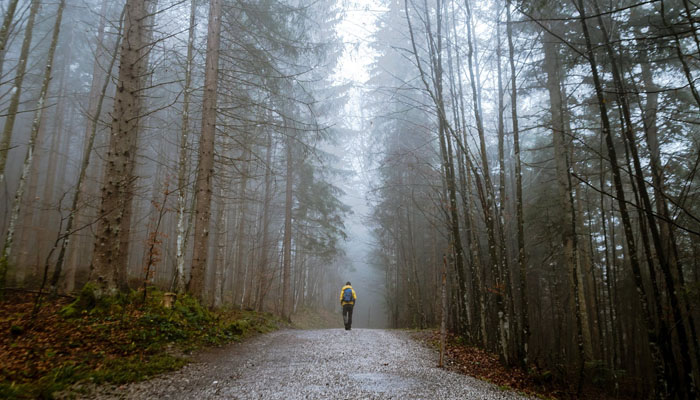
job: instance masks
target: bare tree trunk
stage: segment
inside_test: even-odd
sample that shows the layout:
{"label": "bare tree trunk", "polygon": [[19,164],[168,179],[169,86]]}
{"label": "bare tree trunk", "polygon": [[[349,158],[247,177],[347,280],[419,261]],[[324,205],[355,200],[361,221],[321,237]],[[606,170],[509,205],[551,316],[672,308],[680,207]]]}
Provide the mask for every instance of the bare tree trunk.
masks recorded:
{"label": "bare tree trunk", "polygon": [[262,245],[258,270],[259,275],[258,279],[257,298],[256,302],[258,311],[263,311],[266,292],[265,287],[265,281],[269,279],[267,275],[268,266],[267,266],[270,248],[269,237],[270,214],[271,214],[270,206],[272,194],[272,170],[271,166],[272,158],[272,135],[268,131],[265,168],[263,209],[262,222]]}
{"label": "bare tree trunk", "polygon": [[[614,274],[612,270],[614,259],[612,263],[609,251],[609,243],[605,203],[605,170],[603,162],[603,141],[601,135],[599,152],[600,156],[599,164],[600,174],[599,183],[601,191],[600,196],[600,210],[601,214],[600,218],[603,235],[604,245],[605,270],[604,279],[608,295],[608,301],[610,332],[612,343],[611,345],[612,351],[610,355],[611,359],[611,366],[613,371],[616,371],[620,359],[618,335],[619,331],[616,326],[617,314],[617,309],[616,304],[613,300],[614,293],[612,289],[612,282]],[[616,373],[614,375],[616,379]]]}
{"label": "bare tree trunk", "polygon": [[0,80],[3,76],[3,71],[5,56],[6,47],[9,40],[10,35],[11,27],[14,17],[18,3],[18,0],[10,0],[7,6],[5,14],[3,18],[3,23],[0,29]]}
{"label": "bare tree trunk", "polygon": [[[487,348],[489,340],[487,324],[487,307],[485,283],[485,267],[481,262],[481,251],[475,225],[475,220],[474,205],[466,213],[472,227],[471,238],[472,245],[471,252],[474,258],[475,271],[475,289],[478,293],[479,301],[479,318],[480,332],[482,340],[482,347]],[[467,167],[467,187],[470,188],[467,194],[468,198],[472,196],[471,189],[474,186],[472,182],[472,172]],[[467,164],[471,164],[470,160]],[[475,204],[470,201],[470,203]]]}
{"label": "bare tree trunk", "polygon": [[219,48],[221,25],[221,6],[222,0],[211,0],[209,12],[209,19],[205,68],[205,76],[202,121],[202,128],[199,147],[199,159],[196,184],[195,189],[196,215],[191,279],[187,286],[187,292],[203,300],[205,299],[204,288],[204,279],[207,262],[211,211],[212,181],[214,157],[214,146],[216,131],[216,126]]}
{"label": "bare tree trunk", "polygon": [[515,324],[511,322],[515,319],[514,301],[512,292],[511,271],[508,259],[508,250],[505,237],[506,190],[506,185],[505,181],[506,171],[504,152],[505,148],[504,93],[503,87],[502,58],[501,32],[500,9],[499,2],[495,2],[497,16],[496,32],[497,40],[496,57],[497,61],[498,117],[498,149],[499,171],[499,204],[497,216],[497,223],[499,239],[499,249],[500,257],[502,289],[506,303],[501,321],[501,329],[503,340],[506,345],[506,356],[507,360],[513,360],[515,347],[513,343],[515,339],[514,330]]}
{"label": "bare tree trunk", "polygon": [[134,153],[136,152],[136,143],[139,133],[139,119],[141,111],[141,102],[143,78],[145,74],[144,56],[147,12],[145,0],[127,0],[125,7],[124,34],[121,46],[119,74],[114,102],[109,148],[106,159],[102,190],[102,195],[90,281],[94,284],[97,296],[113,294],[118,290],[127,290],[126,277],[128,251],[124,242],[124,235],[130,234],[126,228],[130,225],[130,210],[132,199]]}
{"label": "bare tree trunk", "polygon": [[439,367],[443,367],[444,362],[444,358],[446,337],[446,327],[448,306],[446,288],[447,263],[446,256],[443,255],[443,266],[441,283],[441,311],[440,334],[440,350]]}
{"label": "bare tree trunk", "polygon": [[[49,49],[41,87],[37,103],[37,107],[31,127],[30,136],[19,182],[19,186],[15,194],[13,204],[12,211],[0,261],[0,296],[4,295],[6,273],[13,242],[15,231],[15,225],[20,214],[23,194],[33,159],[35,142],[39,131],[42,113],[47,96],[52,71],[55,52],[57,46],[65,3],[65,0],[61,0],[58,7],[51,42]],[[46,272],[44,275],[44,283],[46,279]]]}
{"label": "bare tree trunk", "polygon": [[510,0],[506,0],[507,30],[509,53],[509,60],[511,80],[511,107],[515,163],[516,195],[517,243],[518,241],[518,259],[520,286],[520,296],[521,310],[519,322],[521,333],[520,343],[521,343],[519,358],[525,367],[528,363],[528,353],[530,332],[527,291],[527,262],[525,253],[524,236],[522,181],[522,177],[518,120],[517,107],[517,96],[516,73],[514,59],[515,54],[512,37],[512,25],[510,7]]}
{"label": "bare tree trunk", "polygon": [[216,257],[214,261],[215,269],[215,279],[212,285],[213,293],[213,307],[220,307],[222,303],[223,272],[225,267],[225,254],[227,230],[227,220],[225,198],[224,182],[220,182],[221,186],[219,190],[220,202],[218,206],[216,241]]}
{"label": "bare tree trunk", "polygon": [[245,259],[245,235],[247,216],[248,212],[246,198],[246,191],[248,184],[248,175],[249,163],[247,160],[249,157],[248,143],[244,143],[245,148],[243,149],[242,158],[245,165],[241,168],[242,174],[238,190],[238,195],[240,198],[240,204],[238,210],[238,222],[236,238],[235,263],[234,269],[238,272],[234,278],[234,292],[238,294],[240,299],[239,305],[243,307],[247,293],[246,280],[248,276],[248,269],[249,264]]}
{"label": "bare tree trunk", "polygon": [[196,6],[195,0],[191,0],[188,41],[184,91],[180,141],[180,149],[178,167],[178,200],[177,229],[176,270],[176,290],[179,294],[184,292],[186,282],[184,270],[185,258],[185,253],[187,249],[187,236],[186,202],[187,196],[186,177],[188,166],[188,155],[187,148],[189,132],[189,115],[190,101],[192,90],[192,76],[195,26]]}
{"label": "bare tree trunk", "polygon": [[293,174],[292,139],[289,135],[286,141],[286,179],[285,202],[285,215],[284,226],[283,249],[283,274],[282,278],[283,282],[282,297],[282,317],[289,321],[291,314],[292,301],[291,294],[291,248],[292,230],[293,186]]}
{"label": "bare tree trunk", "polygon": [[[30,11],[25,28],[25,32],[18,63],[16,69],[17,70],[13,85],[12,95],[8,109],[6,113],[7,115],[0,140],[0,184],[4,183],[5,175],[5,170],[16,118],[18,112],[24,79],[31,46],[32,36],[36,17],[42,0],[32,0]],[[3,278],[0,278],[0,284],[4,285]]]}

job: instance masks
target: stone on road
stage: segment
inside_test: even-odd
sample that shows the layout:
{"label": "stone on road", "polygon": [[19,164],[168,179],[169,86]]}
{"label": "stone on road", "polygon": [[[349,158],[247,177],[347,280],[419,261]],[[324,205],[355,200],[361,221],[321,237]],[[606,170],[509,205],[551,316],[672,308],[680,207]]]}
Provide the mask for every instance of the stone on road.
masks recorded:
{"label": "stone on road", "polygon": [[131,385],[112,395],[123,398],[146,399],[158,398],[167,399],[525,399],[523,397],[482,381],[437,367],[437,354],[411,338],[408,332],[385,330],[359,329],[348,331],[341,329],[322,330],[284,330],[264,335],[244,343],[227,347],[201,355],[199,362],[193,363],[178,371],[160,376],[152,380]]}

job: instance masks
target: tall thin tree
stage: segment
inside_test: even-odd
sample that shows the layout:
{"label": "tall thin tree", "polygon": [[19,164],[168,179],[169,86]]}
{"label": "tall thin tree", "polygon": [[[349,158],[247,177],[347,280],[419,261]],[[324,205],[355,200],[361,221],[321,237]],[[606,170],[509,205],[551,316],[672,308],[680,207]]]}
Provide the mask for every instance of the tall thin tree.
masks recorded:
{"label": "tall thin tree", "polygon": [[211,213],[212,185],[212,179],[214,171],[214,145],[216,132],[218,69],[221,23],[222,0],[210,0],[206,56],[205,65],[205,75],[201,133],[199,145],[199,158],[195,188],[196,218],[195,222],[193,256],[190,280],[187,285],[187,291],[205,302],[204,285],[205,274],[207,263],[207,255],[209,248],[209,237]]}

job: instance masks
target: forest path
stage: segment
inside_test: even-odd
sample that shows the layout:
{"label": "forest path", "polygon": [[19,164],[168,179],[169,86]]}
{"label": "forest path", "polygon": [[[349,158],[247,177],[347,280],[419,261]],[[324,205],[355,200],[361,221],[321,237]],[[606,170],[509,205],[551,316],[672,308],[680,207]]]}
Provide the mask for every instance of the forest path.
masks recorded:
{"label": "forest path", "polygon": [[195,362],[178,371],[119,389],[105,397],[145,399],[410,399],[525,399],[523,397],[470,377],[437,368],[437,354],[410,337],[410,333],[401,331],[365,329],[346,331],[342,329],[321,330],[283,330],[260,336],[252,340],[200,354]]}

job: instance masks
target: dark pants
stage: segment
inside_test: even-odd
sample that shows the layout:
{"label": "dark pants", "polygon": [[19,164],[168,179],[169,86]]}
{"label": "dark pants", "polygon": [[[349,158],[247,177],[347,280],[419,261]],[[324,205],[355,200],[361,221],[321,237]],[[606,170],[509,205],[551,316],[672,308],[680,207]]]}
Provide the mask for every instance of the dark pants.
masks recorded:
{"label": "dark pants", "polygon": [[353,309],[354,305],[352,304],[347,304],[343,305],[343,316],[345,328],[347,330],[351,329],[352,319]]}

